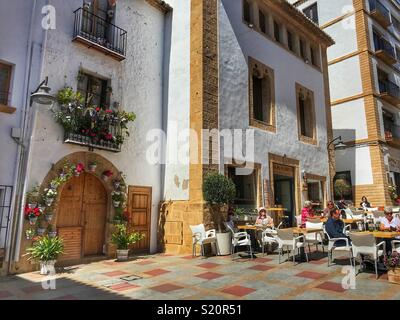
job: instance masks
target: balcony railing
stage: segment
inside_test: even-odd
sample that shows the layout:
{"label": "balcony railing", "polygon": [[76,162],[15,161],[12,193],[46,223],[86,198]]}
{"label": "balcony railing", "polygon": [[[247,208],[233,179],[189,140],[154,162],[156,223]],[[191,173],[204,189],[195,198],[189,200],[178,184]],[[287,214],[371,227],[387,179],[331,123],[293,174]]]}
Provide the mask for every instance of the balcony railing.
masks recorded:
{"label": "balcony railing", "polygon": [[[79,145],[86,146],[91,150],[96,149],[105,150],[115,152],[121,152],[121,144],[111,140],[107,140],[103,138],[99,138],[98,136],[93,137],[91,134],[86,134],[83,132],[65,132],[64,138],[64,142],[67,143],[75,144]],[[115,137],[116,136],[121,135],[121,129],[119,125],[109,125],[108,133]]]}
{"label": "balcony railing", "polygon": [[372,16],[382,25],[386,28],[390,25],[391,25],[390,12],[379,0],[369,0],[369,4],[371,16]]}
{"label": "balcony railing", "polygon": [[379,80],[379,87],[380,93],[382,98],[386,100],[390,103],[394,105],[398,105],[400,102],[400,88],[394,83],[388,80]]}
{"label": "balcony railing", "polygon": [[104,19],[83,8],[80,8],[74,11],[75,16],[74,29],[74,41],[78,41],[112,56],[120,61],[124,59],[126,55],[127,35],[127,31],[118,27]]}
{"label": "balcony railing", "polygon": [[374,42],[376,55],[387,63],[389,64],[393,64],[397,62],[395,50],[391,43],[384,38],[375,36],[374,34]]}

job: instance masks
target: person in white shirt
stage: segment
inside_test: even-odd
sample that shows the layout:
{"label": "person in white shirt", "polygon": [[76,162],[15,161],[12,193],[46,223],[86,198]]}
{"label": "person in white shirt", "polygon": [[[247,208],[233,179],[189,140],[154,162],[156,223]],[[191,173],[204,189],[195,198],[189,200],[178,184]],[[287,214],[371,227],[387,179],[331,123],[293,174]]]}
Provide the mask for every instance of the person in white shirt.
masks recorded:
{"label": "person in white shirt", "polygon": [[[392,207],[385,207],[384,212],[385,213],[385,217],[380,218],[381,225],[380,226],[380,230],[383,231],[400,231],[400,219],[396,217],[393,217],[393,212]],[[387,253],[390,254],[392,250],[391,239],[385,239]]]}
{"label": "person in white shirt", "polygon": [[393,216],[393,211],[391,207],[385,207],[384,211],[385,215],[385,217],[380,218],[381,225],[380,226],[381,231],[399,231],[400,229],[400,219],[396,217]]}

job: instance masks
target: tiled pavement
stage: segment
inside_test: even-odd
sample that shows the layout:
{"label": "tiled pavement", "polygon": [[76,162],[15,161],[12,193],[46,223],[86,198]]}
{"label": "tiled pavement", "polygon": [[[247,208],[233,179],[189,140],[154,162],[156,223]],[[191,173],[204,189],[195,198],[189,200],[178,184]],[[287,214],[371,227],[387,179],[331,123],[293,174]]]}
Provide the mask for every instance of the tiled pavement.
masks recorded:
{"label": "tiled pavement", "polygon": [[[238,258],[234,261],[229,257],[213,257],[203,258],[199,257],[166,255],[162,254],[142,256],[128,262],[116,262],[111,260],[76,266],[62,270],[56,275],[55,290],[45,290],[42,286],[42,280],[49,280],[35,272],[14,276],[0,277],[0,299],[61,299],[65,300],[86,299],[129,299],[170,300],[193,299],[211,300],[220,299],[340,299],[400,299],[400,286],[388,282],[384,273],[377,281],[372,270],[356,276],[356,289],[344,289],[341,282],[345,276],[341,269],[348,264],[348,258],[338,259],[339,264],[327,268],[327,257],[315,252],[312,261],[293,265],[293,261],[278,264],[278,254],[271,254],[265,257],[259,255],[257,259]],[[48,287],[50,282],[44,282]]]}

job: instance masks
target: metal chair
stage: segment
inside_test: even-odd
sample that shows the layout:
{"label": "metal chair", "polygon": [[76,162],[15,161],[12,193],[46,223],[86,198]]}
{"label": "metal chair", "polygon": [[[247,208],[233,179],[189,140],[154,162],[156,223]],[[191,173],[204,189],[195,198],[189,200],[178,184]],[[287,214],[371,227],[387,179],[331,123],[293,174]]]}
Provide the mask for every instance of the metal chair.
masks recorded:
{"label": "metal chair", "polygon": [[210,229],[212,230],[205,231],[205,227],[203,223],[198,225],[190,225],[191,230],[193,234],[192,239],[192,256],[196,257],[196,246],[199,244],[201,247],[201,255],[204,256],[204,244],[214,244],[216,252],[216,255],[218,255],[218,245],[216,235],[216,230],[214,229]]}
{"label": "metal chair", "polygon": [[[309,252],[311,252],[310,245],[315,245],[316,247],[317,252],[318,250],[318,246],[320,243],[322,247],[322,251],[324,252],[323,239],[323,231],[320,232],[305,234],[305,241],[308,246],[309,250]],[[309,229],[323,229],[323,222],[314,223],[307,220],[306,224],[306,228]]]}
{"label": "metal chair", "polygon": [[267,246],[267,255],[268,253],[268,246],[269,246],[279,242],[278,241],[275,237],[277,235],[277,231],[273,229],[267,229],[263,231],[261,235],[261,240],[262,254],[264,257],[265,250],[264,252],[265,246]]}
{"label": "metal chair", "polygon": [[392,243],[392,252],[398,252],[400,255],[400,240],[392,240],[391,245]]}
{"label": "metal chair", "polygon": [[[361,259],[360,265],[363,263],[363,255],[371,257],[374,262],[375,268],[376,278],[378,278],[378,271],[377,264],[380,256],[386,256],[386,244],[384,240],[376,245],[375,238],[372,234],[361,234],[351,233],[350,238],[352,242],[352,246],[354,265],[355,269],[356,260],[360,255]],[[382,247],[382,249],[378,248]],[[359,273],[361,269],[360,267]]]}
{"label": "metal chair", "polygon": [[230,231],[232,235],[232,239],[231,250],[232,260],[234,260],[235,250],[236,247],[241,246],[248,246],[249,248],[250,254],[252,260],[253,256],[252,245],[250,235],[246,232],[236,232],[225,222],[224,222],[226,229]]}
{"label": "metal chair", "polygon": [[345,236],[349,236],[349,235],[351,231],[351,224],[348,224],[344,226],[343,230],[343,234],[347,235]]}
{"label": "metal chair", "polygon": [[[288,260],[290,257],[290,251],[293,251],[293,262],[295,265],[296,250],[300,255],[300,249],[305,247],[305,237],[302,235],[294,238],[294,234],[292,229],[278,229],[276,239],[278,243],[279,249],[279,263],[281,263],[281,256],[283,256],[283,249],[286,248],[288,255]],[[309,261],[307,253],[305,252],[307,262]]]}
{"label": "metal chair", "polygon": [[[333,256],[334,252],[348,252],[350,256],[350,262],[351,266],[353,266],[352,262],[353,256],[352,252],[352,248],[349,244],[349,242],[348,238],[331,238],[325,229],[325,225],[323,228],[325,236],[327,237],[328,241],[328,268],[333,260]],[[336,245],[338,241],[345,241],[345,246],[336,246]]]}

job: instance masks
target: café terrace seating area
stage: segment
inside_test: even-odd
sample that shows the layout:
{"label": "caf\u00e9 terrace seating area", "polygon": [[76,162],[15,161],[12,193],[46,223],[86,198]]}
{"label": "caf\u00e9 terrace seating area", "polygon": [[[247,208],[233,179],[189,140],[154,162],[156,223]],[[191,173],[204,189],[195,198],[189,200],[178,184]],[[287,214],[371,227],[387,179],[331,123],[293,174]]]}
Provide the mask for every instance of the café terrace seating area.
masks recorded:
{"label": "caf\u00e9 terrace seating area", "polygon": [[[267,208],[268,215],[275,217],[274,226],[266,226],[256,223],[257,213],[234,216],[234,226],[224,223],[226,230],[230,232],[232,238],[230,253],[233,261],[240,261],[240,259],[257,259],[268,255],[278,256],[278,263],[291,262],[295,266],[302,263],[308,263],[326,259],[326,270],[340,260],[340,264],[347,265],[353,268],[356,276],[362,272],[374,274],[376,279],[387,273],[388,269],[385,265],[385,259],[394,252],[400,253],[400,230],[384,231],[380,230],[380,221],[384,214],[384,208],[369,208],[365,210],[349,207],[342,210],[340,219],[344,222],[343,234],[347,237],[335,238],[331,237],[324,227],[328,218],[317,213],[313,218],[308,218],[304,226],[301,222],[301,215],[296,216],[295,226],[289,226],[284,208]],[[215,229],[199,233],[193,232],[193,248],[200,244],[201,250],[201,256],[205,255],[204,245],[208,243],[217,244]],[[217,245],[208,250],[210,255],[222,255]],[[393,211],[394,217],[400,218],[400,208],[394,207]],[[387,248],[389,242],[392,249]],[[257,212],[256,208],[250,212]],[[198,225],[201,226],[204,230],[204,225]]]}

